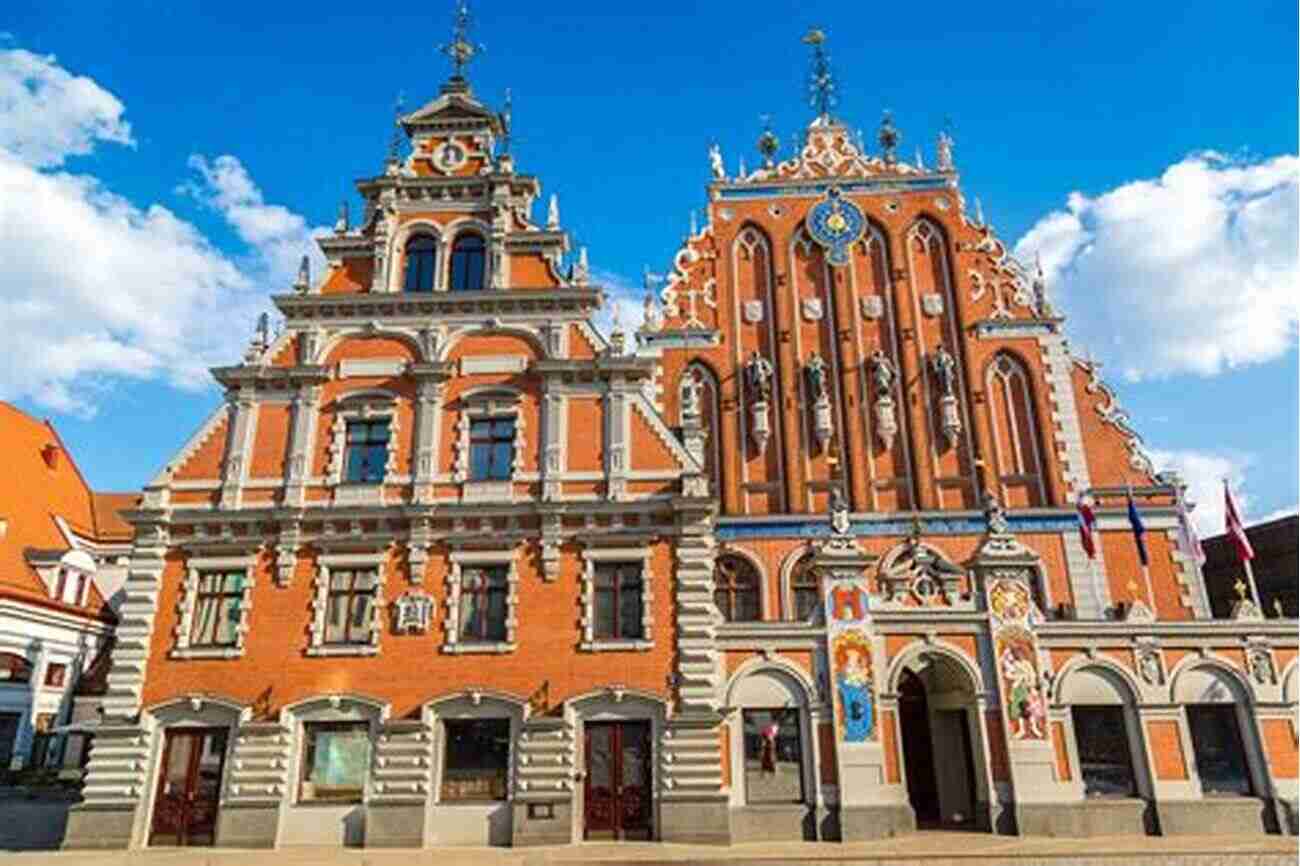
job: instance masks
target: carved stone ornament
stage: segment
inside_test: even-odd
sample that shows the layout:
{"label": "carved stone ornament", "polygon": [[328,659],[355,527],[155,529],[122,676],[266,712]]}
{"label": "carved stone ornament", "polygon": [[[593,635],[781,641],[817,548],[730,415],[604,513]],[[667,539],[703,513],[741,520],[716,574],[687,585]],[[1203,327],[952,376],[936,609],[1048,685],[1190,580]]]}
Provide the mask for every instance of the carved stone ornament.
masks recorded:
{"label": "carved stone ornament", "polygon": [[407,592],[395,600],[396,613],[394,628],[399,634],[423,634],[428,632],[433,608],[433,602],[430,596],[422,592]]}
{"label": "carved stone ornament", "polygon": [[1250,674],[1258,685],[1270,685],[1276,682],[1271,650],[1267,645],[1259,644],[1253,644],[1247,648],[1247,658]]}
{"label": "carved stone ornament", "polygon": [[1148,646],[1137,649],[1137,658],[1139,674],[1144,682],[1153,687],[1162,685],[1164,677],[1162,665],[1158,651],[1153,647]]}
{"label": "carved stone ornament", "polygon": [[923,604],[935,604],[941,602],[951,605],[957,600],[967,571],[949,559],[939,550],[922,542],[918,534],[914,533],[884,557],[880,566],[878,579],[887,601],[903,602],[910,594]]}
{"label": "carved stone ornament", "polygon": [[763,302],[756,299],[745,301],[742,308],[743,317],[746,323],[751,324],[755,324],[763,321],[764,313]]}
{"label": "carved stone ornament", "polygon": [[806,321],[814,322],[819,321],[823,318],[824,314],[823,304],[821,298],[806,298],[801,300],[801,310],[803,317]]}
{"label": "carved stone ornament", "polygon": [[769,415],[769,404],[765,401],[751,403],[750,433],[757,455],[763,455],[771,435]]}
{"label": "carved stone ornament", "polygon": [[962,429],[962,425],[955,392],[956,359],[940,344],[931,357],[931,367],[939,394],[940,429],[950,449],[957,446]]}
{"label": "carved stone ornament", "polygon": [[884,309],[883,298],[877,294],[861,297],[860,302],[863,317],[869,320],[875,321],[883,317]]}
{"label": "carved stone ornament", "polygon": [[921,296],[921,304],[924,314],[931,317],[936,317],[940,315],[944,312],[943,297],[937,293],[928,293]]}

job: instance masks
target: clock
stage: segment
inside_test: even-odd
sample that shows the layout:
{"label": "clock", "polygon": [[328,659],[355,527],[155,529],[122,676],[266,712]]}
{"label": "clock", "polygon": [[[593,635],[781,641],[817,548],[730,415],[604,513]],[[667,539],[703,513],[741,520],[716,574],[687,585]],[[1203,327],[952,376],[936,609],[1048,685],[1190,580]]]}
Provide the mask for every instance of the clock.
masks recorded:
{"label": "clock", "polygon": [[813,206],[808,215],[806,222],[809,233],[813,239],[827,251],[827,259],[832,265],[841,266],[849,262],[848,250],[851,245],[863,236],[866,223],[864,214],[854,203],[843,197],[838,188],[829,188],[824,199]]}

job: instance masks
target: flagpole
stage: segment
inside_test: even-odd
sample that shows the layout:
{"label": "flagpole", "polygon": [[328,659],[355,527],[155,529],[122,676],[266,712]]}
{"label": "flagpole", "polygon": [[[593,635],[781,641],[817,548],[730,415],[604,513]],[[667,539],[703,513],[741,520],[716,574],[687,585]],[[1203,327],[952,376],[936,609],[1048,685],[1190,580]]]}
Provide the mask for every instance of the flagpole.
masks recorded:
{"label": "flagpole", "polygon": [[[1147,604],[1153,618],[1156,612],[1155,609],[1148,564],[1140,561],[1141,569]],[[1132,496],[1132,489],[1131,480],[1126,476],[1127,499],[1130,506],[1135,508]],[[1133,533],[1138,545],[1144,548],[1145,542],[1137,538],[1137,534]]]}
{"label": "flagpole", "polygon": [[1262,617],[1266,615],[1263,608],[1258,592],[1253,572],[1253,568],[1249,559],[1243,559],[1242,561],[1248,586],[1250,590],[1252,601]]}

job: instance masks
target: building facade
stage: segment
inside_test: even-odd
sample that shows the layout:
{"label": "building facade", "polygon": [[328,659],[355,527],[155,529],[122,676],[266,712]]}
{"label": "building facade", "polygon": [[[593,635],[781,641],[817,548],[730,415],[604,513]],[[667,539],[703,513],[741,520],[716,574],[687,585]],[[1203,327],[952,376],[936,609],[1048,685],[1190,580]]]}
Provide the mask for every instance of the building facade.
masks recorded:
{"label": "building facade", "polygon": [[[934,167],[900,161],[891,122],[870,154],[824,104],[787,160],[770,131],[759,138],[757,170],[731,175],[713,149],[706,218],[685,241],[635,336],[591,325],[603,297],[535,178],[518,172],[506,145],[509,119],[477,100],[461,70],[474,51],[460,30],[450,49],[457,70],[434,101],[399,119],[411,150],[357,185],[366,210],[321,241],[329,272],[274,298],[287,326],[275,339],[262,328],[241,364],[213,370],[227,400],[143,492],[113,663],[83,799],[69,819],[68,846],[364,844],[370,846],[563,843],[601,838],[712,842],[765,839],[863,839],[930,826],[1063,835],[1295,828],[1296,626],[1240,607],[1232,620],[1212,620],[1197,566],[1176,547],[1178,479],[1155,474],[1097,367],[1072,356],[1041,281],[1021,267],[960,193],[951,138],[940,136]],[[1149,568],[1141,567],[1123,508],[1129,486],[1145,521]],[[1086,493],[1098,504],[1095,555],[1084,549],[1073,503]]]}
{"label": "building facade", "polygon": [[[1252,575],[1264,615],[1271,618],[1295,619],[1300,608],[1300,596],[1297,577],[1300,573],[1300,517],[1291,515],[1245,528],[1255,557],[1251,562]],[[1245,571],[1230,537],[1226,533],[1203,539],[1205,561],[1202,567],[1212,612],[1217,617],[1228,617],[1238,597],[1236,583],[1246,580]]]}
{"label": "building facade", "polygon": [[131,527],[118,514],[119,509],[134,507],[138,494],[99,493],[90,489],[53,426],[30,416],[7,403],[0,403],[0,439],[8,456],[0,487],[0,772],[81,766],[85,755],[83,736],[67,736],[59,730],[87,715],[94,719],[95,701],[84,694],[95,670],[106,664],[131,545]]}

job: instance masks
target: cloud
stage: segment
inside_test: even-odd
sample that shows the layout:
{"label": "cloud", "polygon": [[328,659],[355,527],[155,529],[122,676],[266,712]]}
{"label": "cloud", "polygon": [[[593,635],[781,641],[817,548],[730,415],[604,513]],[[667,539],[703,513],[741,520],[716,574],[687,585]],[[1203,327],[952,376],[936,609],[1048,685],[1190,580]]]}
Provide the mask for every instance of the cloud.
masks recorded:
{"label": "cloud", "polygon": [[644,321],[644,289],[617,273],[595,267],[592,272],[592,282],[605,290],[606,300],[604,307],[593,316],[593,324],[602,333],[608,336],[612,330],[615,319],[629,336],[629,345],[631,345],[631,334],[635,333]]}
{"label": "cloud", "polygon": [[41,56],[19,49],[0,51],[0,138],[0,148],[16,160],[34,167],[59,167],[69,156],[89,154],[98,140],[134,146],[130,125],[121,118],[125,107],[116,97],[88,78],[71,74],[58,65],[54,55]]}
{"label": "cloud", "polygon": [[1249,525],[1266,523],[1286,517],[1293,517],[1300,513],[1300,504],[1273,510],[1262,516],[1248,520]]}
{"label": "cloud", "polygon": [[[187,389],[209,384],[208,366],[235,361],[258,313],[267,309],[267,291],[287,289],[298,257],[311,243],[307,221],[281,207],[267,204],[237,158],[226,156],[191,161],[196,174],[185,186],[197,199],[221,212],[248,248],[238,259],[218,248],[194,226],[160,203],[138,207],[93,176],[56,170],[68,156],[92,152],[96,142],[130,144],[130,127],[121,119],[122,103],[88,79],[74,77],[47,58],[21,51],[0,51],[0,236],[0,331],[6,338],[0,369],[0,399],[26,398],[51,409],[90,415],[116,381],[156,380]],[[37,104],[56,106],[35,128],[21,130]]]}
{"label": "cloud", "polygon": [[1188,373],[1205,376],[1278,358],[1294,344],[1300,324],[1294,292],[1300,281],[1296,239],[1300,226],[1300,157],[1288,155],[1258,162],[1241,162],[1208,152],[1191,155],[1168,168],[1159,178],[1133,181],[1095,197],[1074,191],[1063,209],[1041,218],[1015,246],[1016,255],[1027,262],[1039,254],[1059,306],[1069,317],[1072,340],[1092,350],[1130,381]]}
{"label": "cloud", "polygon": [[1247,471],[1253,461],[1248,455],[1190,450],[1153,450],[1149,452],[1157,471],[1175,470],[1180,474],[1187,485],[1186,499],[1193,507],[1191,518],[1201,538],[1221,534],[1225,531],[1225,508],[1223,492],[1223,479],[1227,477],[1232,486],[1238,506],[1249,522],[1255,502],[1246,480]]}

